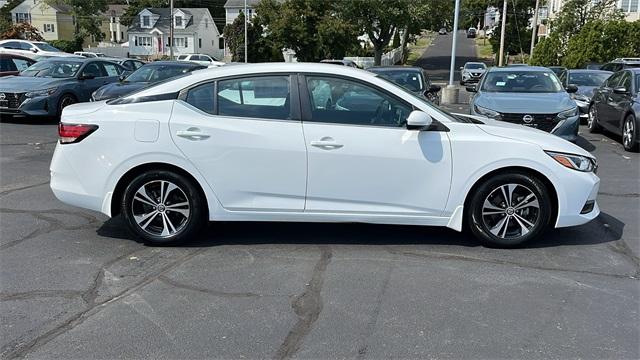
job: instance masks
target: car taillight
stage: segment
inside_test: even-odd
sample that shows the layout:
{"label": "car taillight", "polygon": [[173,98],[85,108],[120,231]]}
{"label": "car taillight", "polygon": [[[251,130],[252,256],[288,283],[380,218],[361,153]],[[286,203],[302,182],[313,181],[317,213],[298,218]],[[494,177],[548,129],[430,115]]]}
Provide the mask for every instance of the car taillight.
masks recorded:
{"label": "car taillight", "polygon": [[58,127],[59,138],[60,144],[68,144],[75,143],[79,142],[85,138],[93,132],[98,129],[98,125],[78,124],[70,124],[60,123]]}

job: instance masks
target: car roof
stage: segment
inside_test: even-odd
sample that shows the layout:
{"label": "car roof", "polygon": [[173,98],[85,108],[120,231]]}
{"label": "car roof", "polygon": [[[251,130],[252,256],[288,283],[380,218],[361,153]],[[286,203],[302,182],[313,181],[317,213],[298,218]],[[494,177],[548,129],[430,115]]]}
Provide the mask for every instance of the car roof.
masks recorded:
{"label": "car roof", "polygon": [[551,71],[548,68],[539,66],[534,66],[525,65],[521,66],[516,66],[498,67],[494,67],[490,68],[489,72],[508,72],[517,71],[522,72],[547,71]]}
{"label": "car roof", "polygon": [[199,66],[203,66],[199,64],[194,62],[186,61],[156,61],[145,64],[145,66],[167,66],[167,65],[180,67]]}
{"label": "car roof", "polygon": [[609,74],[613,73],[611,71],[594,69],[567,69],[567,72],[572,73],[604,73]]}
{"label": "car roof", "polygon": [[414,72],[421,72],[423,69],[419,67],[413,66],[394,65],[392,66],[374,66],[367,68],[367,70],[372,71],[380,71],[378,72],[393,71],[404,70]]}

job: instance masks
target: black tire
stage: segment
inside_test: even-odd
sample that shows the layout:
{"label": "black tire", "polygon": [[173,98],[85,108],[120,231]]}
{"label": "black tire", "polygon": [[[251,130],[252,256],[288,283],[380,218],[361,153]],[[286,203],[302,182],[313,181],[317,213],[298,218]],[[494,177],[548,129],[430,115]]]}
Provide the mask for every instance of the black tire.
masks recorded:
{"label": "black tire", "polygon": [[636,119],[633,114],[629,114],[625,119],[623,125],[622,140],[623,146],[626,151],[634,152],[638,152],[639,148],[638,143],[638,131]]}
{"label": "black tire", "polygon": [[[132,231],[148,245],[174,245],[182,243],[198,234],[207,221],[206,217],[207,211],[206,201],[198,186],[182,175],[170,171],[160,170],[155,171],[151,170],[143,173],[134,178],[127,187],[121,200],[121,212]],[[160,200],[161,193],[165,199]]]}
{"label": "black tire", "polygon": [[[467,212],[467,223],[472,233],[484,244],[490,247],[508,248],[518,246],[539,236],[547,229],[551,220],[552,204],[548,189],[538,178],[526,173],[515,172],[495,175],[478,186],[471,196]],[[506,199],[503,194],[511,198],[511,207],[504,204]],[[529,198],[529,194],[535,197]]]}
{"label": "black tire", "polygon": [[465,82],[462,80],[460,80],[460,84],[461,86],[465,86]]}
{"label": "black tire", "polygon": [[77,99],[71,94],[63,94],[58,102],[57,114],[59,118],[60,117],[62,113],[63,108],[72,104],[77,103]]}
{"label": "black tire", "polygon": [[595,104],[591,104],[589,108],[589,110],[587,122],[587,126],[590,133],[597,133],[601,131],[601,127],[598,122],[599,122],[597,108]]}

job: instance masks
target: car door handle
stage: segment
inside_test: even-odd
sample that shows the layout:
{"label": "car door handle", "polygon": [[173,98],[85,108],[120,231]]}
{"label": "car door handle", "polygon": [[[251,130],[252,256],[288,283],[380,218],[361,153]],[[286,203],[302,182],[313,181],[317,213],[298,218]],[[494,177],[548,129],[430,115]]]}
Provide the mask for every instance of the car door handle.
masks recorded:
{"label": "car door handle", "polygon": [[325,137],[318,141],[314,141],[310,142],[311,146],[317,147],[324,150],[331,150],[338,149],[343,147],[343,145],[341,144],[336,143],[334,139],[329,137]]}
{"label": "car door handle", "polygon": [[180,130],[176,131],[176,135],[183,138],[190,140],[203,140],[207,139],[211,136],[201,131],[200,129],[191,127],[193,128],[189,128],[186,130]]}

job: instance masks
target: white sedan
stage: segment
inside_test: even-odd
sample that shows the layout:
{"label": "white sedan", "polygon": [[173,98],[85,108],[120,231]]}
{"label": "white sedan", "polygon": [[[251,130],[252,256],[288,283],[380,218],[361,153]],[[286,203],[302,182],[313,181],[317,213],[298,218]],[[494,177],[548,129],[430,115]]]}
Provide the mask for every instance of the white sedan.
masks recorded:
{"label": "white sedan", "polygon": [[465,224],[482,242],[496,246],[514,246],[537,237],[548,227],[565,227],[583,224],[598,216],[596,160],[585,150],[556,136],[519,125],[447,114],[427,101],[371,73],[353,68],[319,64],[275,63],[200,70],[115,100],[70,105],[63,110],[59,131],[60,138],[51,165],[51,189],[61,201],[114,216],[121,214],[133,232],[150,244],[177,243],[191,238],[209,221],[267,221],[350,222],[442,226],[461,231]]}

